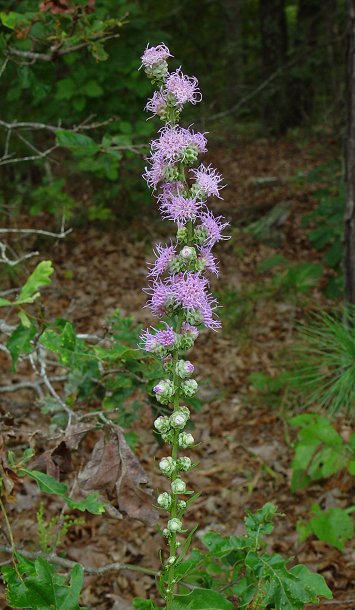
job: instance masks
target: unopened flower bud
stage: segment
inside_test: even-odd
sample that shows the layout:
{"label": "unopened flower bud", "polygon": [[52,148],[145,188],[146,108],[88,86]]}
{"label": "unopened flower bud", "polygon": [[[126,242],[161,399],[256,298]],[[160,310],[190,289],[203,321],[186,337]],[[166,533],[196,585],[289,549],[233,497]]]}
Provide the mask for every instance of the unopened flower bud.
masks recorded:
{"label": "unopened flower bud", "polygon": [[196,393],[198,386],[197,381],[193,379],[189,379],[181,383],[181,389],[185,396],[187,397],[191,397]]}
{"label": "unopened flower bud", "polygon": [[172,518],[174,519],[169,520],[167,526],[168,524],[168,530],[171,532],[180,532],[182,528],[182,521],[176,518]]}
{"label": "unopened flower bud", "polygon": [[183,227],[179,227],[177,231],[177,241],[180,243],[186,243],[186,242],[188,239],[188,232],[186,227],[184,225]]}
{"label": "unopened flower bud", "polygon": [[187,505],[186,501],[182,500],[181,500],[179,501],[178,501],[177,505],[178,509],[183,510],[185,509]]}
{"label": "unopened flower bud", "polygon": [[162,472],[167,475],[171,474],[175,471],[176,467],[176,463],[175,462],[171,456],[170,456],[163,458],[160,460],[159,467]]}
{"label": "unopened flower bud", "polygon": [[167,61],[163,60],[158,63],[152,64],[154,65],[145,66],[145,72],[150,79],[151,79],[153,83],[158,81],[164,81],[168,73],[168,66]]}
{"label": "unopened flower bud", "polygon": [[171,488],[173,493],[176,494],[182,494],[186,492],[186,486],[185,482],[181,479],[177,478],[171,484]]}
{"label": "unopened flower bud", "polygon": [[162,532],[164,537],[167,537],[167,539],[170,535],[170,531],[168,530],[170,529],[164,528]]}
{"label": "unopened flower bud", "polygon": [[200,311],[196,309],[189,309],[186,313],[186,320],[189,324],[194,325],[202,323],[203,319]]}
{"label": "unopened flower bud", "polygon": [[167,564],[170,565],[174,564],[176,560],[176,557],[174,556],[170,556],[167,561]]}
{"label": "unopened flower bud", "polygon": [[165,492],[161,494],[160,494],[157,499],[157,502],[160,507],[167,510],[169,509],[171,505],[172,499],[169,493]]}
{"label": "unopened flower bud", "polygon": [[179,434],[178,441],[180,447],[183,448],[188,448],[193,446],[195,442],[193,435],[189,433],[183,432]]}
{"label": "unopened flower bud", "polygon": [[192,145],[190,145],[185,148],[181,154],[181,160],[184,164],[188,165],[192,165],[193,164],[197,161],[198,155],[198,151],[196,147]]}
{"label": "unopened flower bud", "polygon": [[195,248],[188,246],[184,246],[179,255],[181,259],[187,262],[195,260],[197,257]]}
{"label": "unopened flower bud", "polygon": [[180,429],[184,428],[189,418],[189,414],[187,414],[182,410],[179,409],[172,413],[170,417],[170,423],[171,427],[175,428]]}
{"label": "unopened flower bud", "polygon": [[181,470],[186,471],[190,469],[192,465],[191,459],[188,457],[179,457],[177,461],[177,466],[179,470]]}
{"label": "unopened flower bud", "polygon": [[153,391],[156,395],[157,400],[162,403],[168,403],[174,394],[175,392],[175,387],[172,381],[167,379],[165,380],[161,380],[158,384],[153,387]]}
{"label": "unopened flower bud", "polygon": [[154,426],[158,432],[164,433],[168,431],[170,427],[169,417],[165,416],[159,416],[154,422]]}
{"label": "unopened flower bud", "polygon": [[175,371],[178,376],[183,379],[189,377],[194,371],[194,366],[190,361],[180,360],[176,363]]}

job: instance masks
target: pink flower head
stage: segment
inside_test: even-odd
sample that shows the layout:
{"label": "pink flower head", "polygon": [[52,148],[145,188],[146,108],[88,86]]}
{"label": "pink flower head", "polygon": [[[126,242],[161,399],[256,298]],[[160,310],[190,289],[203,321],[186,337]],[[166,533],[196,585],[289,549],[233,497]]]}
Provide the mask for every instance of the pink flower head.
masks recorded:
{"label": "pink flower head", "polygon": [[209,248],[203,247],[199,249],[199,259],[203,261],[205,266],[204,269],[213,273],[214,273],[217,277],[219,273],[218,264],[214,256],[211,252]]}
{"label": "pink flower head", "polygon": [[176,103],[180,106],[187,102],[194,104],[201,101],[202,96],[198,87],[198,82],[196,77],[188,77],[181,72],[181,67],[169,75],[166,81],[166,90],[168,94],[172,94],[176,100]]}
{"label": "pink flower head", "polygon": [[176,252],[174,246],[164,246],[157,244],[154,252],[156,259],[153,265],[151,265],[151,269],[149,273],[148,272],[148,277],[158,277],[164,273],[168,269],[170,261],[172,260]]}
{"label": "pink flower head", "polygon": [[156,189],[159,183],[163,180],[164,176],[165,164],[163,159],[157,155],[151,157],[150,162],[150,168],[145,167],[145,171],[143,177],[147,183],[150,188]]}
{"label": "pink flower head", "polygon": [[219,192],[221,187],[219,185],[222,180],[222,176],[214,169],[213,169],[210,164],[207,168],[204,164],[201,164],[198,169],[191,169],[190,172],[194,175],[198,189],[202,192],[203,195],[211,196],[215,196],[221,198]]}
{"label": "pink flower head", "polygon": [[176,126],[172,127],[169,124],[160,130],[160,138],[152,141],[151,148],[153,153],[153,157],[157,156],[162,159],[168,164],[172,164],[179,160],[184,160],[185,153],[185,149],[189,147],[194,148],[197,153],[202,153],[207,151],[207,141],[203,134],[199,132],[195,133],[191,130]]}
{"label": "pink flower head", "polygon": [[176,334],[173,328],[166,323],[166,328],[161,330],[151,329],[155,330],[155,334],[153,334],[147,330],[143,332],[140,338],[142,340],[144,348],[147,352],[154,352],[159,348],[163,348],[167,349],[172,348],[174,344],[176,339]]}
{"label": "pink flower head", "polygon": [[145,110],[152,113],[154,115],[161,116],[165,110],[167,105],[164,97],[161,92],[157,91],[155,91],[151,99],[149,99],[145,107]]}
{"label": "pink flower head", "polygon": [[184,198],[178,191],[176,195],[173,192],[161,194],[160,200],[161,204],[160,209],[163,217],[178,223],[181,227],[189,220],[194,220],[197,216],[201,209],[203,204],[194,197]]}
{"label": "pink flower head", "polygon": [[169,57],[173,57],[170,52],[167,46],[164,44],[157,45],[156,47],[149,47],[149,43],[141,58],[142,66],[147,67],[151,67],[163,61],[166,61]]}
{"label": "pink flower head", "polygon": [[183,322],[181,328],[181,330],[182,334],[186,334],[191,336],[194,341],[198,338],[199,334],[197,327],[192,325],[187,322]]}
{"label": "pink flower head", "polygon": [[215,217],[212,212],[208,211],[200,214],[199,216],[201,223],[201,227],[206,230],[208,236],[206,240],[207,244],[211,247],[220,240],[224,240],[229,239],[229,236],[223,236],[222,231],[230,224],[227,222],[223,223],[224,218],[221,216]]}
{"label": "pink flower head", "polygon": [[166,308],[168,304],[173,302],[173,295],[171,287],[160,280],[154,282],[154,284],[146,291],[151,293],[151,297],[147,304],[150,308],[153,314],[158,317],[162,317],[166,312]]}
{"label": "pink flower head", "polygon": [[171,285],[173,298],[176,303],[186,310],[196,311],[200,314],[201,320],[207,327],[214,329],[220,327],[220,321],[213,317],[213,311],[217,304],[216,300],[206,291],[208,284],[208,280],[195,273],[190,273],[180,274],[170,277],[168,281]]}

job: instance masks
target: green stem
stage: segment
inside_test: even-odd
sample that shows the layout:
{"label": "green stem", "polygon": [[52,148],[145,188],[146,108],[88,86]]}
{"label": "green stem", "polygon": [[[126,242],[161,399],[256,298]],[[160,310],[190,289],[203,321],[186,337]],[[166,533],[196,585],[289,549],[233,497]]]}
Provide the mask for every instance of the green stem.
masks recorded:
{"label": "green stem", "polygon": [[[175,569],[174,564],[168,566],[168,580],[166,602],[166,610],[171,610],[175,591]],[[174,397],[173,406],[173,412],[179,408],[179,386],[180,380],[175,370],[179,357],[179,349],[176,349],[173,354],[173,382],[177,390]],[[177,549],[177,536],[175,532],[171,533],[169,544],[170,557],[176,557]],[[172,446],[172,457],[175,462],[178,456],[178,441],[179,431],[177,430],[174,435]],[[177,517],[177,495],[172,492],[172,503],[170,511],[170,518],[172,519]],[[182,315],[180,312],[176,324],[176,333],[180,332],[183,319]],[[172,483],[178,476],[177,472],[173,472],[171,479]]]}

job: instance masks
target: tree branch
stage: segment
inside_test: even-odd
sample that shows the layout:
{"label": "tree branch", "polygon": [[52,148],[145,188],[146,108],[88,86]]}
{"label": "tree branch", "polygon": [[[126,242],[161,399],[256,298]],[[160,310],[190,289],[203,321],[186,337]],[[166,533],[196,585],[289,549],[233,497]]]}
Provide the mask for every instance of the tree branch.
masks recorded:
{"label": "tree branch", "polygon": [[[132,564],[117,562],[107,564],[97,568],[89,566],[85,566],[81,564],[85,572],[89,574],[98,575],[111,571],[130,570],[153,576],[157,576],[158,574],[155,570]],[[77,562],[60,557],[54,553],[45,553],[40,551],[36,552],[30,552],[23,549],[16,548],[16,551],[28,559],[33,559],[42,558],[61,567],[70,569],[77,565]],[[7,553],[12,553],[12,550],[10,546],[0,545],[0,552]]]}

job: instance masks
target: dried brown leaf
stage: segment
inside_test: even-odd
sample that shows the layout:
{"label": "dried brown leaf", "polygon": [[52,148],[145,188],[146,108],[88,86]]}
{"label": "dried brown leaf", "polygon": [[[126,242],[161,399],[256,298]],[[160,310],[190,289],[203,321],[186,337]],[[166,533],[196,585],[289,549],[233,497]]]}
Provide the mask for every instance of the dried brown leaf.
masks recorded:
{"label": "dried brown leaf", "polygon": [[96,443],[90,459],[78,476],[78,486],[85,493],[92,491],[101,491],[109,498],[116,498],[118,510],[111,502],[107,508],[109,514],[116,518],[122,518],[122,512],[131,518],[138,519],[149,524],[154,524],[157,519],[157,513],[152,507],[152,497],[151,490],[147,489],[148,479],[137,457],[129,447],[125,439],[123,431],[119,426],[111,425],[110,430],[110,439],[106,443],[103,437]]}

